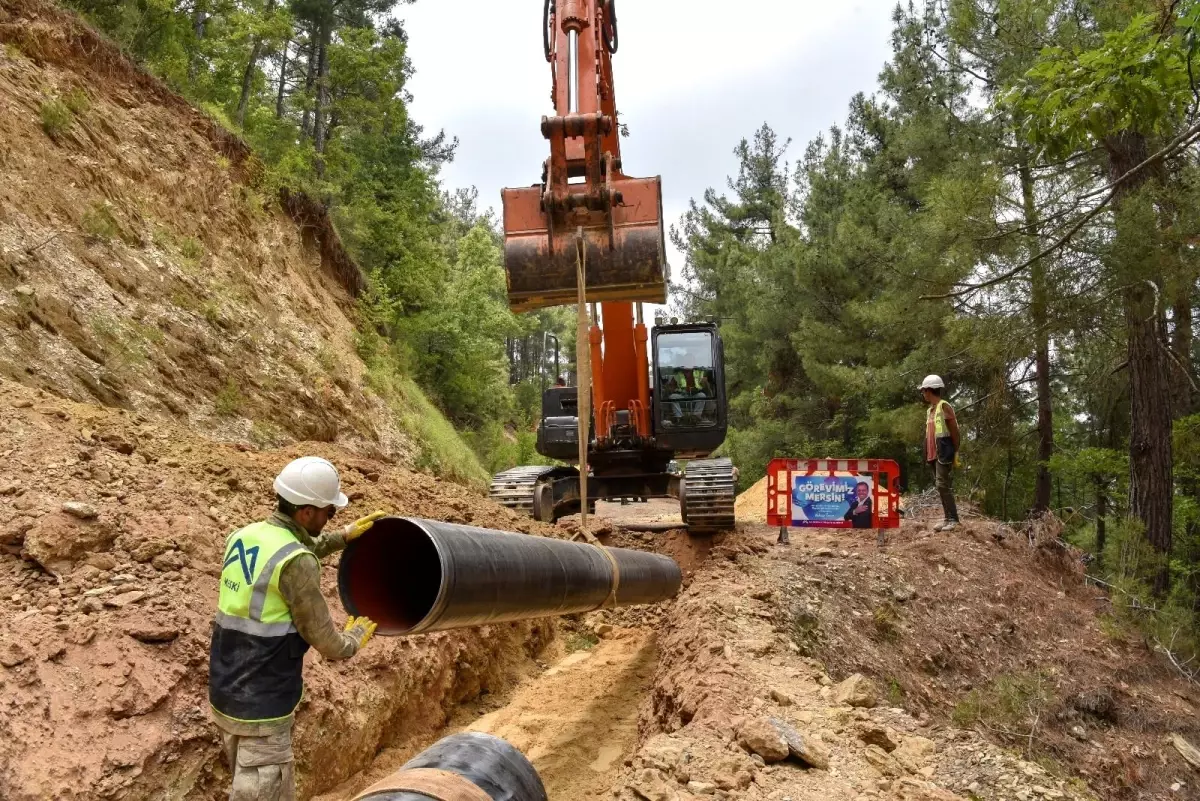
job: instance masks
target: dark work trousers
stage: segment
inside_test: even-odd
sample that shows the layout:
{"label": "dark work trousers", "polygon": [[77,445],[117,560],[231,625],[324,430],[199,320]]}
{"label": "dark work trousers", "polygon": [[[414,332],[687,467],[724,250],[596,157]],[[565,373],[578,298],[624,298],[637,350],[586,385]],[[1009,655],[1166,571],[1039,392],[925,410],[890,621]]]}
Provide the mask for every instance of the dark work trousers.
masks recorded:
{"label": "dark work trousers", "polygon": [[952,441],[948,438],[939,438],[937,445],[938,458],[928,463],[935,473],[935,482],[943,507],[945,520],[959,521],[956,503],[953,491],[953,465],[955,453]]}

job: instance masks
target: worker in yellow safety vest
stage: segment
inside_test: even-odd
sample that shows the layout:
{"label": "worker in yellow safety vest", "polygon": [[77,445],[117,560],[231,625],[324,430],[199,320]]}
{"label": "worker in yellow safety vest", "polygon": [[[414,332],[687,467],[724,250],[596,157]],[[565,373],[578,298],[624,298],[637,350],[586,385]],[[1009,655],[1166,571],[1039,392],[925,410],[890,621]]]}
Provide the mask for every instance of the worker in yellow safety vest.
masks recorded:
{"label": "worker in yellow safety vest", "polygon": [[320,587],[320,557],[339,550],[371,528],[385,514],[378,511],[337,531],[321,533],[331,517],[348,504],[336,468],[325,459],[305,456],[286,465],[273,483],[278,505],[272,517],[232,532],[225,543],[217,609],[210,647],[209,699],[233,778],[229,801],[293,801],[295,795],[292,742],[293,715],[303,696],[302,666],[305,652],[312,646],[327,660],[347,659],[365,646],[376,627],[367,617],[351,618],[341,633],[335,627]]}
{"label": "worker in yellow safety vest", "polygon": [[944,381],[936,374],[925,377],[920,389],[923,399],[928,404],[926,432],[926,460],[933,470],[937,489],[943,506],[944,518],[942,523],[934,527],[934,531],[950,531],[958,527],[959,523],[957,507],[953,491],[953,470],[957,463],[960,439],[959,429],[953,408],[942,396],[945,389]]}

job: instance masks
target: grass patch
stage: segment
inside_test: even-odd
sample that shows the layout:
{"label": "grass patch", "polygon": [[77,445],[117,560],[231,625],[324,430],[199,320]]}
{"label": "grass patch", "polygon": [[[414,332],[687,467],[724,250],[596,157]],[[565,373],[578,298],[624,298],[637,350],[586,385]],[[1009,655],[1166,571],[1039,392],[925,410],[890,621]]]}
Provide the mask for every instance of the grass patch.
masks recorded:
{"label": "grass patch", "polygon": [[152,233],[152,242],[159,248],[165,250],[176,246],[176,240],[172,231],[165,226],[160,225],[156,225]]}
{"label": "grass patch", "polygon": [[7,59],[15,61],[20,60],[24,54],[16,43],[11,42],[4,45],[4,53]]}
{"label": "grass patch", "polygon": [[203,244],[198,238],[192,237],[187,237],[179,242],[179,247],[181,255],[190,266],[195,266],[204,257],[206,250]]}
{"label": "grass patch", "polygon": [[265,421],[253,421],[249,436],[252,444],[261,449],[276,447],[282,443],[284,438],[280,429],[272,423]]}
{"label": "grass patch", "polygon": [[80,224],[81,228],[89,240],[100,242],[108,242],[120,237],[120,228],[115,218],[105,203],[95,203],[84,212]]}
{"label": "grass patch", "polygon": [[157,326],[139,322],[135,322],[133,326],[136,335],[142,340],[155,346],[160,346],[164,344],[165,340],[165,335]]}
{"label": "grass patch", "polygon": [[788,617],[787,630],[792,641],[799,649],[801,655],[811,657],[820,651],[824,641],[824,635],[821,628],[819,609],[814,603],[798,600],[791,608]]}
{"label": "grass patch", "polygon": [[214,410],[217,415],[223,417],[231,417],[237,415],[241,408],[242,402],[242,396],[232,376],[214,399]]}
{"label": "grass patch", "polygon": [[201,312],[206,321],[215,327],[221,327],[222,318],[219,305],[213,301],[206,301],[201,308]]}
{"label": "grass patch", "polygon": [[148,354],[144,337],[140,330],[147,327],[137,323],[133,328],[122,325],[117,319],[104,315],[99,315],[90,320],[90,326],[94,335],[108,350],[114,353],[120,363],[141,365],[148,361]]}
{"label": "grass patch", "polygon": [[873,619],[876,635],[879,640],[891,642],[899,639],[901,634],[900,623],[901,618],[899,611],[895,605],[889,602],[873,610]]}
{"label": "grass patch", "polygon": [[367,363],[366,383],[368,388],[388,404],[400,428],[412,437],[419,449],[415,466],[455,482],[479,488],[486,487],[491,476],[482,466],[477,456],[446,417],[428,398],[412,379],[401,373],[390,348],[380,338],[360,335],[357,343],[359,352]]}
{"label": "grass patch", "polygon": [[333,376],[338,366],[338,359],[333,349],[326,344],[323,344],[318,351],[317,356],[317,361],[324,372]]}
{"label": "grass patch", "polygon": [[70,109],[63,101],[56,99],[47,99],[41,104],[39,112],[44,132],[52,139],[56,141],[72,127],[75,118]]}
{"label": "grass patch", "polygon": [[77,86],[61,99],[63,104],[74,116],[81,116],[90,110],[90,99],[84,90]]}
{"label": "grass patch", "polygon": [[565,639],[565,646],[568,653],[573,653],[583,650],[589,650],[594,647],[599,643],[599,638],[591,632],[573,632]]}
{"label": "grass patch", "polygon": [[957,704],[953,712],[953,721],[961,727],[980,725],[1000,735],[1025,740],[1035,734],[1038,722],[1044,718],[1055,700],[1053,680],[1046,674],[1038,672],[1015,674],[1002,674],[986,686],[972,691]]}
{"label": "grass patch", "polygon": [[905,694],[903,688],[895,678],[889,678],[886,695],[886,699],[891,707],[903,707],[905,699]]}
{"label": "grass patch", "polygon": [[239,185],[242,203],[246,211],[250,217],[256,220],[260,220],[267,216],[267,201],[263,194],[253,188]]}

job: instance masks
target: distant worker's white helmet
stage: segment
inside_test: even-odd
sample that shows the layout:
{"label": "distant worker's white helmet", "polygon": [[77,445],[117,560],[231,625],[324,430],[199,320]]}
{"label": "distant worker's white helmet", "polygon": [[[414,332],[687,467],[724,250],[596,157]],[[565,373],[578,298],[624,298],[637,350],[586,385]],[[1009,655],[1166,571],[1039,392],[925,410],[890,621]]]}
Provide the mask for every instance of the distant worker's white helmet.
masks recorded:
{"label": "distant worker's white helmet", "polygon": [[296,506],[313,506],[321,508],[332,506],[341,509],[348,505],[348,497],[341,492],[339,475],[333,464],[327,460],[319,457],[306,456],[295,460],[286,465],[274,481],[274,491],[283,499]]}
{"label": "distant worker's white helmet", "polygon": [[932,389],[943,389],[945,385],[941,377],[937,375],[930,375],[925,378],[920,387],[919,390]]}

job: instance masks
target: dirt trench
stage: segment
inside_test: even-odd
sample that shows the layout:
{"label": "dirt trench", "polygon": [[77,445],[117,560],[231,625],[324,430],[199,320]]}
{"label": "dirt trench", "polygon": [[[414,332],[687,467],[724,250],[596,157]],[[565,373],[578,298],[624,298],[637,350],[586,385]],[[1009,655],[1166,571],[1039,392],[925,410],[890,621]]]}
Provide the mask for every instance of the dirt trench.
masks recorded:
{"label": "dirt trench", "polygon": [[[561,649],[555,661],[507,692],[463,707],[435,739],[462,731],[480,731],[505,739],[530,759],[542,779],[550,799],[568,801],[607,798],[622,766],[637,750],[639,709],[649,692],[657,663],[656,633],[646,628],[618,628],[599,624],[605,636],[595,645],[568,653]],[[385,749],[359,776],[314,801],[349,801],[363,788],[391,774],[429,743],[427,737]]]}
{"label": "dirt trench", "polygon": [[[349,801],[364,788],[392,774],[417,753],[443,737],[462,731],[480,731],[500,737],[521,751],[534,765],[552,801],[582,801],[610,798],[623,770],[629,765],[641,744],[640,725],[649,703],[659,662],[658,638],[673,602],[658,605],[607,610],[560,620],[560,637],[542,652],[534,666],[509,684],[460,705],[443,728],[396,739],[357,775],[327,793],[316,796],[313,801]],[[623,531],[621,525],[660,521],[670,513],[669,504],[652,502],[632,505],[600,504],[596,528],[608,544],[666,553],[679,562],[687,582],[708,555],[708,539],[691,538],[681,531],[650,535]],[[570,529],[575,523],[567,520],[563,528]]]}

